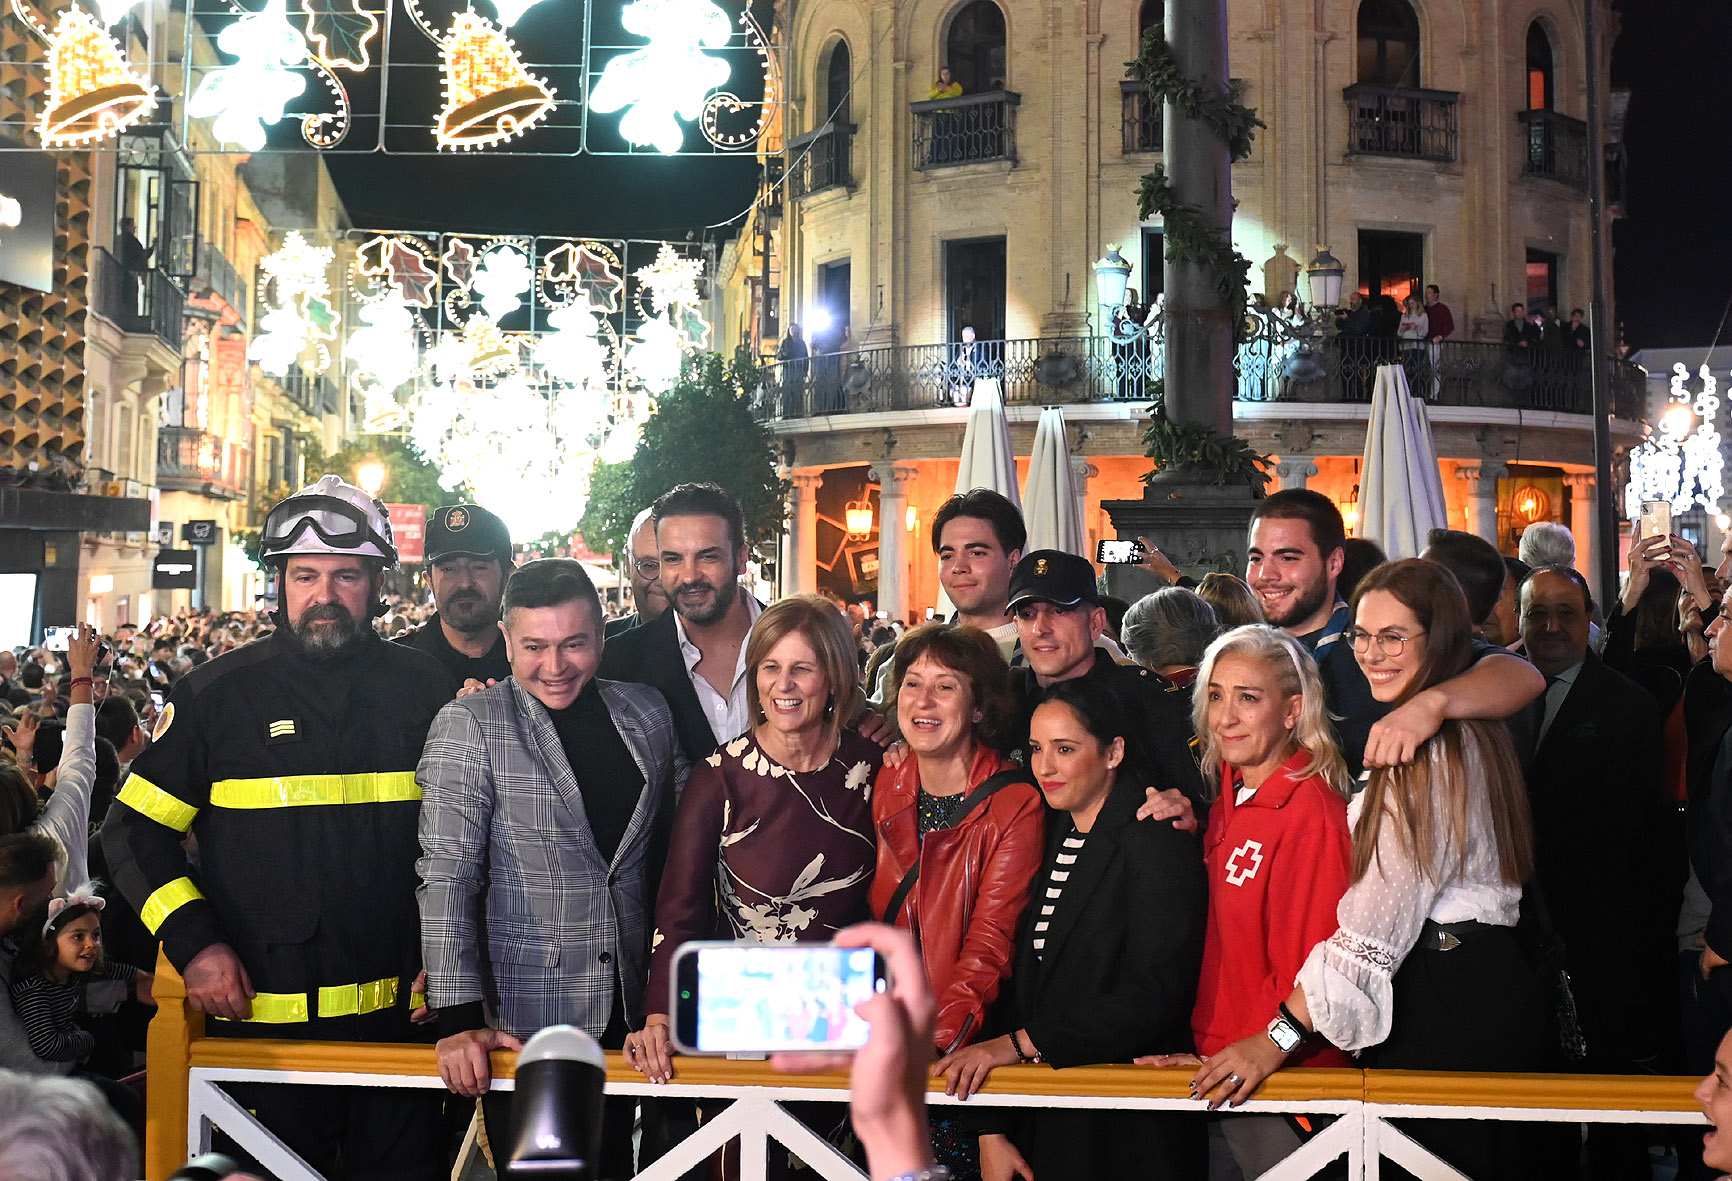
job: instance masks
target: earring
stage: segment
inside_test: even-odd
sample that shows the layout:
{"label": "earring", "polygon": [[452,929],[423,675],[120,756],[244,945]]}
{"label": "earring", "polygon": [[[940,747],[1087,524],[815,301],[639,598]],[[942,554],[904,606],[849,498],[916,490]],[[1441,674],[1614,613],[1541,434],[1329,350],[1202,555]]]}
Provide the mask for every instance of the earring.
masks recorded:
{"label": "earring", "polygon": [[824,717],[828,718],[833,715],[835,703],[835,695],[832,693],[828,698],[824,713]]}

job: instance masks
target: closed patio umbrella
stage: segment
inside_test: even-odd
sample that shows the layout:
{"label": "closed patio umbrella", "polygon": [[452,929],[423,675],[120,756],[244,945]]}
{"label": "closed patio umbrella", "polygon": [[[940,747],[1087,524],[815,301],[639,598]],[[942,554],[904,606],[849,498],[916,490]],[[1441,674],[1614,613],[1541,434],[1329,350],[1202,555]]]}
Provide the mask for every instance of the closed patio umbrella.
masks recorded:
{"label": "closed patio umbrella", "polygon": [[1447,525],[1448,516],[1430,423],[1423,403],[1411,394],[1402,368],[1396,365],[1383,365],[1377,370],[1360,483],[1360,535],[1378,543],[1391,560],[1415,557],[1424,549],[1430,529]]}
{"label": "closed patio umbrella", "polygon": [[1082,504],[1077,495],[1062,408],[1050,407],[1043,411],[1037,425],[1027,476],[1024,515],[1028,531],[1028,550],[1054,549],[1086,557]]}
{"label": "closed patio umbrella", "polygon": [[1021,507],[1014,455],[999,382],[995,377],[976,380],[970,403],[955,491],[960,494],[979,487],[997,491]]}

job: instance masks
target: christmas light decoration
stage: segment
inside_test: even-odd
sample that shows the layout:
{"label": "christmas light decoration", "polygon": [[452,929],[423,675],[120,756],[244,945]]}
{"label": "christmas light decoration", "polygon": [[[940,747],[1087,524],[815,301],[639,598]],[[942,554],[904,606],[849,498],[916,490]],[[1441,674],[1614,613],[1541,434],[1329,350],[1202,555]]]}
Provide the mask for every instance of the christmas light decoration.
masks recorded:
{"label": "christmas light decoration", "polygon": [[401,430],[407,424],[409,417],[407,411],[386,391],[381,388],[367,390],[363,399],[363,411],[361,428],[363,433],[376,434]]}
{"label": "christmas light decoration", "polygon": [[248,348],[248,357],[267,373],[280,378],[286,375],[307,344],[308,326],[292,307],[280,307],[266,312],[260,317],[258,329]]}
{"label": "christmas light decoration", "polygon": [[664,243],[659,248],[653,264],[636,270],[635,275],[650,293],[650,313],[657,316],[676,304],[696,305],[699,301],[697,282],[703,272],[701,259],[683,257],[668,244]]}
{"label": "christmas light decoration", "polygon": [[574,303],[554,310],[546,319],[555,331],[543,333],[534,350],[534,360],[549,376],[578,386],[602,388],[607,383],[608,347],[599,339],[604,324],[590,311]]}
{"label": "christmas light decoration", "polygon": [[75,7],[63,12],[48,42],[49,98],[38,127],[44,148],[63,148],[88,144],[114,136],[145,119],[155,108],[157,92],[145,76],[132,72],[120,45],[91,16]]}
{"label": "christmas light decoration", "polygon": [[603,315],[618,312],[625,282],[619,273],[618,259],[610,249],[597,243],[580,243],[566,242],[548,253],[543,261],[542,276],[550,284],[574,286],[592,312]]}
{"label": "christmas light decoration", "polygon": [[680,332],[665,318],[645,320],[638,330],[637,340],[628,349],[625,362],[627,370],[652,394],[662,394],[671,389],[678,379],[683,352]]}
{"label": "christmas light decoration", "polygon": [[1705,363],[1698,371],[1702,389],[1693,395],[1689,389],[1690,371],[1682,362],[1674,365],[1666,408],[1661,414],[1653,435],[1630,453],[1630,477],[1626,489],[1626,516],[1636,518],[1641,501],[1669,500],[1676,515],[1699,507],[1710,513],[1718,513],[1723,490],[1724,463],[1717,423],[1720,402],[1716,380]]}
{"label": "christmas light decoration", "polygon": [[365,72],[370,66],[370,42],[379,30],[380,22],[374,14],[362,8],[353,0],[300,0],[300,6],[306,18],[307,37],[313,46],[312,56],[332,67],[340,66],[356,72]]}
{"label": "christmas light decoration", "polygon": [[501,27],[508,28],[516,23],[524,13],[538,4],[541,0],[491,0],[498,16]]}
{"label": "christmas light decoration", "polygon": [[393,391],[413,377],[417,367],[417,344],[415,316],[394,292],[380,299],[364,304],[355,315],[366,326],[350,333],[344,348],[345,359],[360,373],[370,375],[384,393]]}
{"label": "christmas light decoration", "polygon": [[534,280],[534,272],[523,253],[509,247],[496,247],[483,255],[481,265],[473,283],[473,290],[479,294],[481,305],[496,324],[520,307]]}
{"label": "christmas light decoration", "polygon": [[303,294],[322,295],[329,293],[329,271],[336,255],[332,248],[312,246],[301,232],[292,230],[286,233],[281,247],[261,259],[260,268],[267,277],[276,283],[283,296]]}
{"label": "christmas light decoration", "polygon": [[[701,128],[708,141],[721,149],[732,150],[746,147],[757,141],[768,127],[780,91],[777,58],[771,51],[766,37],[748,5],[741,13],[738,19],[760,60],[762,71],[762,99],[753,103],[726,91],[711,95],[704,104]],[[720,126],[720,115],[743,112],[753,106],[758,106],[758,117],[752,124],[729,132]]]}
{"label": "christmas light decoration", "polygon": [[445,82],[445,101],[434,133],[439,148],[465,149],[482,147],[512,139],[542,120],[553,107],[553,92],[546,82],[529,74],[518,58],[515,48],[502,31],[470,10],[458,14],[449,33],[441,40],[442,70]]}
{"label": "christmas light decoration", "polygon": [[515,348],[509,345],[495,323],[485,315],[476,315],[465,324],[462,330],[463,339],[470,349],[469,369],[477,377],[513,373],[518,368]]}
{"label": "christmas light decoration", "polygon": [[[341,317],[329,303],[329,270],[336,254],[330,247],[313,247],[299,231],[288,231],[280,247],[260,260],[259,305],[264,309],[247,355],[269,374],[282,377],[310,345],[337,338]],[[326,355],[320,345],[321,362],[313,368],[322,369]]]}
{"label": "christmas light decoration", "polygon": [[633,145],[652,146],[666,155],[678,152],[683,145],[684,131],[679,120],[694,121],[704,110],[705,96],[728,81],[730,70],[725,60],[703,50],[726,46],[733,32],[726,13],[708,0],[635,0],[620,12],[624,29],[651,42],[647,47],[617,56],[608,62],[590,97],[590,109],[605,114],[625,110],[619,131]]}
{"label": "christmas light decoration", "polygon": [[265,126],[281,122],[286,104],[305,90],[306,78],[283,68],[306,61],[307,43],[287,19],[283,0],[267,0],[263,10],[245,15],[218,33],[217,44],[222,51],[239,59],[235,64],[218,67],[207,73],[187,103],[187,113],[194,118],[213,118],[212,133],[222,144],[231,144],[251,153],[263,149],[266,142]]}
{"label": "christmas light decoration", "polygon": [[465,288],[469,287],[474,277],[474,263],[475,251],[465,240],[453,238],[449,243],[441,259],[447,273],[455,284]]}
{"label": "christmas light decoration", "polygon": [[137,4],[139,0],[95,0],[103,25],[111,27],[127,15]]}

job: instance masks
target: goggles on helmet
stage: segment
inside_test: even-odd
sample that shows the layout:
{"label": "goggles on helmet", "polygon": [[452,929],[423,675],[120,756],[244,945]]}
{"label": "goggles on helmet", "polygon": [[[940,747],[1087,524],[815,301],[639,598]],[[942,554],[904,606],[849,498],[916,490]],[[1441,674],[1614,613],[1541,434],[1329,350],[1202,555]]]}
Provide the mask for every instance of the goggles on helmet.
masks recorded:
{"label": "goggles on helmet", "polygon": [[356,550],[371,546],[382,555],[395,553],[393,542],[379,534],[363,510],[346,500],[332,496],[309,495],[291,497],[279,503],[267,515],[262,534],[261,551],[266,555],[287,550],[297,538],[309,530],[328,546],[341,550]]}

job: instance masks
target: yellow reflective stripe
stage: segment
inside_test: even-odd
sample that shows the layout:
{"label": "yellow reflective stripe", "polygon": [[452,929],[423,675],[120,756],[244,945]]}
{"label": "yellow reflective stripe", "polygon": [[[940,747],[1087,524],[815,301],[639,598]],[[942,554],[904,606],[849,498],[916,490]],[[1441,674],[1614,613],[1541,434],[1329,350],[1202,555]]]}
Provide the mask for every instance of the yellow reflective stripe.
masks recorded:
{"label": "yellow reflective stripe", "polygon": [[[364,983],[321,987],[317,994],[317,1017],[324,1018],[360,1015],[394,1007],[398,999],[399,979],[392,977]],[[259,993],[253,997],[251,1023],[288,1024],[308,1021],[312,1017],[306,993],[283,994]]]}
{"label": "yellow reflective stripe", "polygon": [[135,773],[131,775],[116,798],[144,816],[175,831],[186,832],[191,826],[198,812],[197,808],[182,801]]}
{"label": "yellow reflective stripe", "polygon": [[398,992],[398,978],[392,977],[365,983],[323,987],[318,990],[318,1013],[320,1017],[331,1017],[363,1014],[393,1007],[396,1003]]}
{"label": "yellow reflective stripe", "polygon": [[410,995],[410,1006],[411,1010],[422,1008],[427,1006],[428,1002],[425,992],[416,991],[412,991]]}
{"label": "yellow reflective stripe", "polygon": [[235,809],[261,809],[304,806],[382,803],[421,800],[422,794],[413,771],[288,776],[221,780],[212,785],[209,799],[213,806]]}
{"label": "yellow reflective stripe", "polygon": [[187,903],[205,897],[188,877],[180,877],[155,890],[146,900],[140,911],[140,917],[152,936],[156,935],[160,927],[173,912]]}

